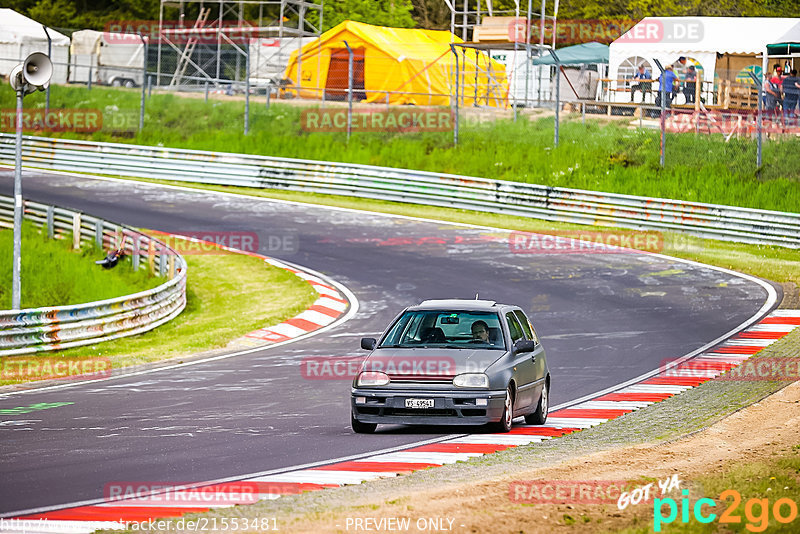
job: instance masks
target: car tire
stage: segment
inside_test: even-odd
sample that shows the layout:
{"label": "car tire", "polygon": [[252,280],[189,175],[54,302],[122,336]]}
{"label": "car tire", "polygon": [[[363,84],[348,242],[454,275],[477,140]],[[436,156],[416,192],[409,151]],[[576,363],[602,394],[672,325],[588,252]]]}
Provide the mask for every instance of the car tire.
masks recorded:
{"label": "car tire", "polygon": [[125,80],[123,84],[125,88],[133,88],[137,86],[133,80]]}
{"label": "car tire", "polygon": [[356,433],[363,434],[369,434],[374,433],[377,427],[377,423],[369,423],[361,422],[356,419],[351,412],[351,426],[352,430]]}
{"label": "car tire", "polygon": [[504,402],[504,409],[500,420],[492,425],[494,430],[497,432],[506,433],[510,431],[513,423],[513,394],[511,386],[509,386],[506,392],[506,396]]}
{"label": "car tire", "polygon": [[121,87],[122,85],[122,83],[120,79],[117,78],[113,80],[111,84],[112,87]]}
{"label": "car tire", "polygon": [[534,413],[526,415],[525,418],[526,423],[536,425],[540,425],[545,424],[548,415],[549,407],[549,398],[548,383],[545,381],[536,411]]}

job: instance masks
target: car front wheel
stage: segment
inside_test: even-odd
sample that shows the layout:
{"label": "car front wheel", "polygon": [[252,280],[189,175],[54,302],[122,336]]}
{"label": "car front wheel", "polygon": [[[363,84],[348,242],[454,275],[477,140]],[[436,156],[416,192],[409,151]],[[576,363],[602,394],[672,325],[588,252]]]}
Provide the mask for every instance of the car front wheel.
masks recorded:
{"label": "car front wheel", "polygon": [[363,434],[367,434],[374,433],[377,427],[377,423],[367,423],[358,421],[351,412],[351,426],[352,430],[356,433]]}
{"label": "car front wheel", "polygon": [[496,431],[505,433],[511,430],[513,418],[513,395],[511,387],[510,385],[507,389],[504,404],[504,409],[500,421],[493,425]]}
{"label": "car front wheel", "polygon": [[525,416],[525,421],[529,424],[540,425],[545,424],[548,415],[549,407],[549,394],[547,381],[543,386],[537,409],[534,413]]}

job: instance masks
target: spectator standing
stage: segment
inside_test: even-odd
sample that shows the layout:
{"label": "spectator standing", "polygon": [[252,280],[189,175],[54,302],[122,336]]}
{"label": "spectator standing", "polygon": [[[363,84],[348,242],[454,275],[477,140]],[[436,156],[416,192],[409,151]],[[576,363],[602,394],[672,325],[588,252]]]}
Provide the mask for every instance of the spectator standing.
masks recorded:
{"label": "spectator standing", "polygon": [[673,65],[668,65],[659,78],[659,90],[656,99],[656,105],[660,107],[661,103],[662,88],[664,89],[666,96],[666,101],[665,103],[666,107],[671,107],[676,83],[677,83],[677,79]]}
{"label": "spectator standing", "polygon": [[783,102],[783,112],[785,118],[797,118],[797,112],[798,100],[800,100],[800,79],[797,75],[797,70],[793,69],[788,77],[784,78],[782,85],[784,97]]}
{"label": "spectator standing", "polygon": [[684,88],[683,90],[687,104],[695,103],[697,76],[696,69],[694,65],[690,65],[686,70],[686,74],[684,80]]}

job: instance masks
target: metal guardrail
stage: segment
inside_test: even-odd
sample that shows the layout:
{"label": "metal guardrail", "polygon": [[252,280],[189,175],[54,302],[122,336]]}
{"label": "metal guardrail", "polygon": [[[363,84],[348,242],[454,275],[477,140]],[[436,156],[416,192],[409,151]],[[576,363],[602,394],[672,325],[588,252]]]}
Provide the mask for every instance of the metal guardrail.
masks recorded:
{"label": "metal guardrail", "polygon": [[[522,216],[560,222],[688,233],[702,238],[800,248],[800,214],[553,187],[517,182],[364,165],[121,144],[56,139],[30,136],[23,139],[23,162],[29,166],[61,170],[222,185],[302,191],[422,204]],[[14,137],[0,133],[0,163],[13,162]]]}
{"label": "metal guardrail", "polygon": [[[0,357],[70,348],[137,334],[153,329],[177,316],[185,308],[187,267],[183,258],[174,250],[163,243],[135,230],[75,211],[29,201],[24,202],[24,218],[40,224],[49,237],[71,237],[75,248],[86,242],[92,242],[102,247],[124,248],[131,257],[134,269],[138,269],[140,260],[147,260],[148,267],[169,280],[155,288],[134,294],[106,300],[66,306],[0,311]],[[10,226],[13,219],[13,198],[0,196],[0,226]]]}

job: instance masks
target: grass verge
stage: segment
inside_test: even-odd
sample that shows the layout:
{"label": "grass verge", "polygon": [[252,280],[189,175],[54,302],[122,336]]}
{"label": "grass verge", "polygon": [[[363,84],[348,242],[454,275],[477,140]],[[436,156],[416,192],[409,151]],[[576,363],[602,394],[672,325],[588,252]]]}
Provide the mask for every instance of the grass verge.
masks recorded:
{"label": "grass verge", "polygon": [[[343,133],[317,132],[304,127],[300,106],[275,103],[268,109],[256,99],[251,104],[250,135],[242,136],[244,102],[200,99],[169,94],[153,94],[146,102],[145,129],[138,133],[139,91],[96,87],[89,91],[83,87],[54,86],[51,91],[51,108],[94,108],[103,112],[103,129],[93,133],[52,133],[57,136],[139,144],[358,163],[441,172],[593,190],[678,199],[796,212],[800,203],[800,166],[798,162],[800,139],[769,140],[764,144],[761,174],[756,176],[756,144],[750,139],[734,139],[726,142],[718,135],[668,134],[665,169],[659,167],[659,140],[658,131],[628,129],[628,121],[587,120],[586,124],[563,117],[559,148],[553,148],[553,124],[550,118],[531,120],[523,116],[516,122],[491,116],[487,122],[465,120],[461,126],[459,147],[453,147],[452,132],[393,133],[381,132],[355,133],[348,144]],[[36,93],[26,98],[26,109],[44,109],[44,94]],[[0,107],[13,108],[13,93],[0,93]]]}
{"label": "grass verge", "polygon": [[[31,224],[26,222],[22,230],[21,302],[23,308],[35,308],[49,306],[61,306],[109,299],[139,292],[158,286],[163,280],[151,275],[145,270],[135,272],[131,269],[129,261],[119,264],[116,268],[108,270],[94,264],[95,260],[103,259],[105,253],[91,244],[84,244],[80,250],[73,251],[71,236],[67,239],[49,239]],[[12,308],[12,272],[13,230],[0,230],[0,257],[8,259],[0,265],[0,309],[7,310]]]}
{"label": "grass verge", "polygon": [[[152,331],[139,335],[51,353],[44,353],[24,358],[52,358],[68,360],[82,360],[101,357],[110,359],[113,369],[186,356],[200,352],[223,348],[231,341],[253,330],[282,322],[306,309],[319,296],[309,284],[288,271],[272,266],[254,257],[220,251],[212,255],[184,255],[188,265],[187,302],[186,309],[176,318]],[[2,380],[0,385],[16,384],[20,381]],[[185,244],[183,250],[191,248]]]}

